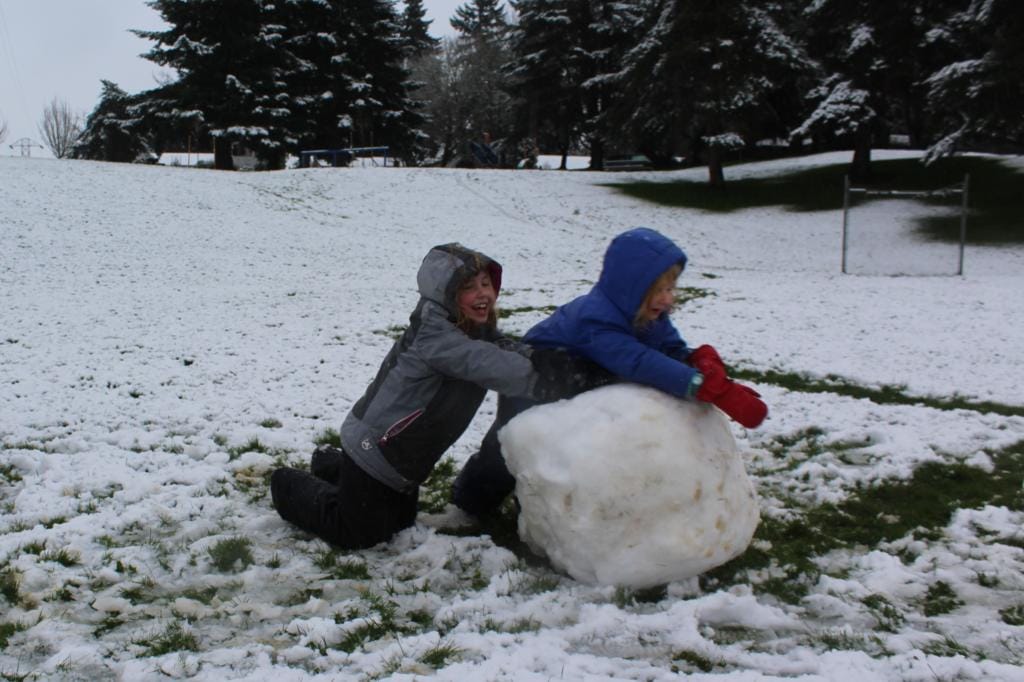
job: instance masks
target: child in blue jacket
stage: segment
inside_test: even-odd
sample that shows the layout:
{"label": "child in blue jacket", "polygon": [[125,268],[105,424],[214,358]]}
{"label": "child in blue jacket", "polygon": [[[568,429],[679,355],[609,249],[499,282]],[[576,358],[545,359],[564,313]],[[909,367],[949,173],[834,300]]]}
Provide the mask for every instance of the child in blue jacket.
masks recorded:
{"label": "child in blue jacket", "polygon": [[[617,235],[607,249],[600,277],[591,291],[558,308],[553,314],[529,330],[523,340],[535,348],[559,349],[593,362],[610,372],[618,380],[651,386],[677,397],[711,402],[747,428],[759,426],[768,410],[754,391],[727,378],[725,368],[716,350],[707,344],[691,351],[668,318],[674,303],[676,280],[688,262],[685,253],[669,239],[651,228],[638,227]],[[538,402],[527,399],[501,396],[497,416],[479,451],[467,461],[454,484],[453,501],[463,510],[478,515],[493,511],[514,488],[515,481],[505,466],[496,433],[515,415]]]}

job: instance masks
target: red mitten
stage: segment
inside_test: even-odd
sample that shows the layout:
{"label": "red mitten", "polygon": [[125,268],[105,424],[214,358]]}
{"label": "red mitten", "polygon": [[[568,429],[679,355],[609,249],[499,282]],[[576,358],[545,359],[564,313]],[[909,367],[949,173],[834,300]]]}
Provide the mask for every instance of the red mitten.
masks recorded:
{"label": "red mitten", "polygon": [[693,350],[687,360],[688,363],[706,375],[710,367],[714,366],[720,369],[725,373],[725,366],[719,354],[712,346],[705,344]]}
{"label": "red mitten", "polygon": [[718,397],[724,393],[732,382],[728,380],[723,369],[709,362],[703,370],[698,368],[703,380],[694,397],[702,401],[714,403]]}
{"label": "red mitten", "polygon": [[755,428],[761,424],[767,415],[767,406],[759,397],[758,393],[749,387],[729,380],[728,385],[712,402],[736,422],[747,428]]}

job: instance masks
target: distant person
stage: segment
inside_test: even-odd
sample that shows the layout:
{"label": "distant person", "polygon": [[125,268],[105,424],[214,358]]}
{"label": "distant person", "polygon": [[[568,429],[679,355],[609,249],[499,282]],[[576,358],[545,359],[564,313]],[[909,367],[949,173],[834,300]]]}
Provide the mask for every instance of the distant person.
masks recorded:
{"label": "distant person", "polygon": [[537,350],[503,337],[496,328],[496,301],[500,288],[502,267],[489,257],[457,244],[446,244],[432,248],[423,260],[417,276],[420,298],[405,332],[394,344],[362,398],[354,405],[341,427],[341,447],[321,446],[313,453],[310,473],[294,468],[279,468],[270,476],[273,504],[282,518],[340,548],[365,548],[387,540],[399,531],[414,524],[418,508],[418,490],[445,451],[460,437],[474,416],[488,389],[510,396],[545,401],[567,395],[566,378],[573,365],[566,354]]}
{"label": "distant person", "polygon": [[[595,363],[619,380],[653,387],[680,398],[710,402],[748,429],[760,426],[768,410],[754,390],[728,379],[722,358],[710,344],[690,350],[668,317],[674,307],[676,282],[688,262],[685,253],[669,239],[653,229],[641,227],[624,232],[614,238],[605,253],[601,275],[591,291],[562,306],[527,332],[522,341],[541,349],[560,349]],[[483,440],[479,451],[469,458],[453,485],[453,502],[461,509],[477,516],[493,512],[514,489],[516,481],[504,464],[497,432],[513,417],[538,402],[528,396],[503,395],[499,400],[497,418]]]}

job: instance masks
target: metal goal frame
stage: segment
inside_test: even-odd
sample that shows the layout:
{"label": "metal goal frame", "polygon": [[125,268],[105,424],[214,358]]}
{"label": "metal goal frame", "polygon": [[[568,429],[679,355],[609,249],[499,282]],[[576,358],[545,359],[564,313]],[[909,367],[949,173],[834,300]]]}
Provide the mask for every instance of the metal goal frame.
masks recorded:
{"label": "metal goal frame", "polygon": [[847,274],[848,224],[848,218],[851,195],[857,194],[870,196],[923,198],[961,196],[960,237],[957,276],[963,276],[964,257],[966,234],[969,180],[969,173],[965,175],[961,186],[929,191],[882,190],[851,186],[849,176],[844,176],[844,190],[842,236],[841,273]]}

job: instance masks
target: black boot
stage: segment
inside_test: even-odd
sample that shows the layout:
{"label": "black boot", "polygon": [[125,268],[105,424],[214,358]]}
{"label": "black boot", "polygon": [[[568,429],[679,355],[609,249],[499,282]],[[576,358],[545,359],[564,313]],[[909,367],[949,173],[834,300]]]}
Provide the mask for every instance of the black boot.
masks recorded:
{"label": "black boot", "polygon": [[312,455],[311,460],[310,472],[318,478],[332,484],[337,483],[339,476],[342,457],[344,457],[344,451],[339,448],[328,445],[322,445],[316,448]]}
{"label": "black boot", "polygon": [[481,443],[480,449],[469,458],[453,483],[452,492],[452,500],[455,505],[467,513],[479,517],[488,515],[498,510],[507,496],[515,490],[515,479],[508,470],[502,455],[498,432],[512,417],[537,403],[526,399],[510,398],[500,396],[496,418]]}

